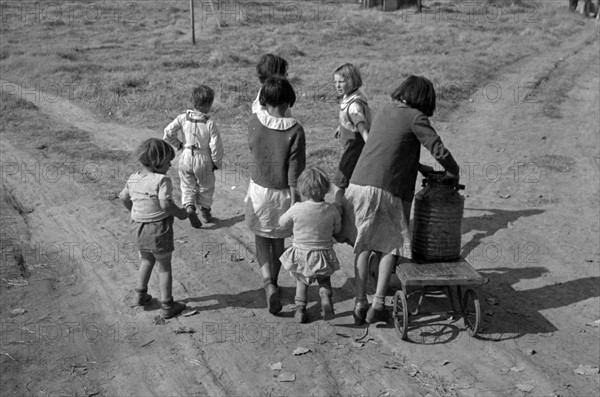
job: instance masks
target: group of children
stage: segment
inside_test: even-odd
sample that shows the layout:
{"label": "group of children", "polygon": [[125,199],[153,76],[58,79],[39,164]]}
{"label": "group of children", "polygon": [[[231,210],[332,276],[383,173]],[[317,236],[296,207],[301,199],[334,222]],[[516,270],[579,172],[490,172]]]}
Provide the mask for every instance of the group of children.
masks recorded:
{"label": "group of children", "polygon": [[[296,100],[294,89],[286,78],[288,63],[277,55],[265,54],[257,64],[257,73],[262,86],[253,104],[248,126],[248,145],[256,172],[251,175],[245,202],[245,223],[255,235],[256,257],[264,285],[268,311],[274,315],[282,310],[277,279],[282,266],[296,279],[295,319],[302,323],[307,321],[306,309],[309,284],[316,281],[319,286],[322,316],[326,321],[335,317],[330,276],[341,267],[333,249],[334,240],[351,244],[355,252],[356,298],[354,316],[355,324],[385,320],[383,300],[391,272],[398,256],[410,256],[409,217],[417,170],[425,173],[433,169],[419,164],[420,145],[424,144],[447,171],[450,178],[458,178],[458,167],[427,120],[435,108],[435,94],[432,83],[424,77],[410,76],[392,95],[393,102],[373,119],[366,97],[361,91],[362,81],[359,70],[350,63],[333,70],[334,86],[340,97],[339,127],[336,132],[343,149],[337,172],[333,180],[334,203],[325,202],[325,196],[332,186],[328,177],[319,167],[306,167],[306,142],[303,128],[293,116],[291,110]],[[193,110],[180,115],[164,129],[164,140],[152,138],[142,143],[136,156],[146,170],[132,175],[120,195],[131,215],[141,260],[134,306],[148,304],[151,299],[146,288],[154,265],[158,261],[163,318],[174,317],[186,308],[184,304],[173,301],[171,290],[171,257],[173,249],[173,218],[189,219],[193,227],[202,227],[197,214],[198,205],[204,222],[212,222],[211,208],[215,182],[214,171],[222,167],[223,147],[217,128],[208,115],[215,94],[208,86],[198,86],[192,93]],[[377,253],[382,259],[373,305],[368,308],[365,290],[368,267],[368,254]],[[179,166],[183,208],[176,207],[172,199],[172,184],[166,173],[175,155],[174,148],[181,151]],[[285,250],[284,239],[293,236],[292,246]]]}

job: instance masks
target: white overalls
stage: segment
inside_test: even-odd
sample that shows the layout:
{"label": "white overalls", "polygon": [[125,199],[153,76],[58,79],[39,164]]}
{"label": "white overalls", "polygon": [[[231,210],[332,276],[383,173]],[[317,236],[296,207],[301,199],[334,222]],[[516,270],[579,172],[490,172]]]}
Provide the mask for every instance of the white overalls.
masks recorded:
{"label": "white overalls", "polygon": [[[214,171],[221,168],[224,151],[221,139],[215,123],[209,119],[209,115],[193,110],[189,110],[185,113],[180,115],[164,129],[164,140],[175,147],[183,150],[180,156],[179,167],[180,184],[182,193],[182,202],[183,208],[191,205],[207,208],[212,207],[215,184],[215,178]],[[181,129],[183,133],[183,141],[178,140],[178,133]]]}

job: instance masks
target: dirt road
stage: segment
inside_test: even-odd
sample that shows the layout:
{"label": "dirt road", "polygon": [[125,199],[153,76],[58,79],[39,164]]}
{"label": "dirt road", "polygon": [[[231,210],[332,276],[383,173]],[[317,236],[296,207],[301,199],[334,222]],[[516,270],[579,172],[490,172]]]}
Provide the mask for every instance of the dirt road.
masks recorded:
{"label": "dirt road", "polygon": [[[317,395],[412,395],[469,396],[540,395],[581,396],[598,392],[600,266],[599,225],[599,62],[597,34],[589,32],[576,43],[514,64],[495,80],[480,84],[447,123],[435,125],[462,167],[466,198],[463,228],[463,256],[490,281],[478,290],[484,316],[480,338],[469,338],[460,321],[445,319],[409,333],[410,343],[400,341],[392,325],[375,324],[362,342],[355,341],[366,329],[352,325],[353,289],[352,254],[347,246],[338,249],[343,268],[333,279],[336,317],[330,324],[318,319],[315,291],[311,291],[310,324],[297,325],[292,318],[293,282],[286,274],[281,275],[284,310],[282,316],[269,316],[252,251],[253,238],[244,225],[242,206],[247,180],[240,170],[218,173],[215,212],[218,222],[198,231],[185,222],[177,223],[174,262],[174,296],[186,302],[194,315],[156,324],[158,304],[146,310],[127,306],[136,277],[137,253],[129,246],[127,211],[101,183],[107,174],[125,181],[130,170],[101,168],[94,184],[64,174],[59,178],[37,177],[35,165],[52,163],[52,157],[41,160],[33,151],[19,151],[7,140],[2,139],[3,189],[15,199],[2,210],[2,225],[12,224],[12,245],[26,251],[2,275],[2,334],[0,359],[4,395]],[[92,133],[100,147],[131,149],[141,140],[161,133],[105,123],[71,102],[38,102],[39,110],[57,121]],[[293,355],[297,346],[309,349],[304,355]],[[149,289],[158,291],[154,275]],[[269,367],[281,362],[281,370]]]}

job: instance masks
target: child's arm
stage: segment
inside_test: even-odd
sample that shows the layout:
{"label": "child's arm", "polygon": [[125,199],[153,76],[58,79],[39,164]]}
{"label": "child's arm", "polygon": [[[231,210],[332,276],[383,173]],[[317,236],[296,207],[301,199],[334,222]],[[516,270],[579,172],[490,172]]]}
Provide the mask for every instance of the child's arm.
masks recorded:
{"label": "child's arm", "polygon": [[412,129],[415,135],[418,138],[422,145],[426,147],[434,158],[441,164],[449,175],[458,179],[459,171],[459,167],[449,150],[444,145],[441,139],[431,124],[428,118],[423,114],[419,114],[413,121]]}
{"label": "child's arm", "polygon": [[216,169],[222,169],[222,162],[224,154],[224,150],[222,141],[217,127],[214,122],[209,122],[208,129],[209,129],[210,141],[209,145],[211,150],[211,158]]}
{"label": "child's arm", "polygon": [[290,208],[282,215],[281,216],[279,220],[279,225],[282,227],[288,227],[293,226],[293,213],[296,209],[293,209],[293,203],[291,208]]}
{"label": "child's arm", "polygon": [[127,209],[129,211],[131,211],[132,207],[132,203],[128,187],[128,185],[126,185],[124,189],[119,193],[119,198]]}
{"label": "child's arm", "polygon": [[298,194],[296,188],[294,187],[290,187],[291,203],[291,205],[293,205],[297,202],[299,202],[298,198]]}
{"label": "child's arm", "polygon": [[367,118],[365,114],[365,110],[359,101],[355,101],[349,105],[348,110],[348,117],[351,123],[356,126],[356,128],[361,135],[364,141],[366,142],[368,137],[369,129],[367,122]]}
{"label": "child's arm", "polygon": [[164,133],[163,140],[164,140],[173,146],[178,150],[183,149],[183,142],[178,139],[178,131],[182,130],[182,126],[180,120],[180,116],[179,116],[174,120],[164,129]]}
{"label": "child's arm", "polygon": [[187,219],[188,215],[186,210],[177,206],[171,199],[160,199],[159,201],[161,209],[168,214],[178,218],[178,219],[183,220]]}
{"label": "child's arm", "polygon": [[357,124],[357,128],[363,139],[366,143],[368,136],[369,130],[367,127],[366,122],[365,122],[362,121]]}
{"label": "child's arm", "polygon": [[290,153],[288,159],[288,185],[290,188],[290,192],[292,196],[292,204],[298,202],[296,189],[297,183],[297,179],[302,171],[304,170],[306,162],[306,152],[304,131],[301,126],[290,148]]}
{"label": "child's arm", "polygon": [[340,236],[340,233],[342,229],[342,225],[340,209],[336,206],[335,207],[333,212],[334,222],[334,230],[333,237],[336,241],[340,242],[344,242],[346,240]]}

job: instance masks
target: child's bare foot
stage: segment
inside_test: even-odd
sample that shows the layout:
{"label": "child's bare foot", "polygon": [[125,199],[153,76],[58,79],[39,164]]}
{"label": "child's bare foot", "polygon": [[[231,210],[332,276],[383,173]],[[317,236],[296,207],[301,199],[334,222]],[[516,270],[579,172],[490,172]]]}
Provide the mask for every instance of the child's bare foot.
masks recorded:
{"label": "child's bare foot", "polygon": [[189,219],[192,226],[192,227],[196,228],[200,228],[202,225],[202,223],[198,217],[196,213],[196,207],[192,205],[190,205],[186,207],[186,211],[188,214]]}

